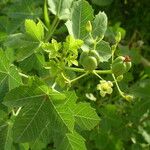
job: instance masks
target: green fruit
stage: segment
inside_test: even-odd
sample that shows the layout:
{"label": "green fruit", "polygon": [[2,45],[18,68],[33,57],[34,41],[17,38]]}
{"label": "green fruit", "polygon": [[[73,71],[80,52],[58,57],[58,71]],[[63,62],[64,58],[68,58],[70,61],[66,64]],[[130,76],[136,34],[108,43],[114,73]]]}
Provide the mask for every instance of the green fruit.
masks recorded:
{"label": "green fruit", "polygon": [[81,65],[82,64],[83,64],[84,59],[88,56],[89,52],[90,51],[83,51],[80,56],[80,61],[79,59]]}
{"label": "green fruit", "polygon": [[126,72],[126,68],[124,64],[122,63],[118,63],[116,64],[112,64],[112,72],[117,76],[119,76],[125,73]]}
{"label": "green fruit", "polygon": [[85,70],[91,71],[97,68],[98,65],[100,61],[100,57],[98,52],[94,50],[89,50],[91,51],[83,51],[80,56],[80,60],[79,60],[81,65],[83,66]]}
{"label": "green fruit", "polygon": [[96,70],[97,65],[97,61],[95,57],[89,56],[88,56],[84,58],[82,65],[83,66],[85,70],[90,71],[94,70],[95,68]]}
{"label": "green fruit", "polygon": [[120,56],[118,57],[114,60],[114,61],[112,65],[112,72],[117,76],[123,75],[124,73],[128,72],[131,67],[131,62],[128,60],[126,60],[126,57]]}
{"label": "green fruit", "polygon": [[126,59],[124,58],[126,57],[121,56],[117,57],[114,61],[114,63],[117,63],[122,62]]}
{"label": "green fruit", "polygon": [[100,57],[99,53],[95,50],[90,50],[89,52],[89,56],[92,56],[96,58],[98,65],[100,62]]}

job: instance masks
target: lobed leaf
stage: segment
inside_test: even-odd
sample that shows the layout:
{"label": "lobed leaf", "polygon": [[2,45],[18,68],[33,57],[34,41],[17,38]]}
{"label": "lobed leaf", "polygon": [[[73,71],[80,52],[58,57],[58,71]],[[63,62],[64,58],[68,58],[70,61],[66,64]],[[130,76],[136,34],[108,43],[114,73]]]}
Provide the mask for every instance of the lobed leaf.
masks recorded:
{"label": "lobed leaf", "polygon": [[0,86],[4,87],[3,86],[3,84],[7,84],[9,90],[13,89],[13,88],[17,87],[22,84],[22,81],[18,71],[16,67],[12,65],[11,64],[5,53],[5,51],[4,53],[1,49],[0,54],[0,59],[1,57],[0,62]]}
{"label": "lobed leaf", "polygon": [[25,27],[26,33],[34,39],[37,40],[41,41],[44,37],[44,29],[42,23],[40,21],[36,24],[33,20],[29,19],[26,19],[25,22]]}
{"label": "lobed leaf", "polygon": [[80,0],[75,2],[72,9],[71,20],[67,21],[66,25],[68,30],[69,34],[74,36],[77,39],[83,39],[81,40],[85,39],[88,34],[86,30],[86,24],[87,22],[92,20],[94,18],[93,14],[93,10],[92,8],[87,1],[83,0]]}
{"label": "lobed leaf", "polygon": [[41,101],[37,101],[37,103],[33,105],[29,104],[22,108],[21,112],[20,112],[15,121],[13,128],[13,139],[17,142],[25,142],[29,141],[36,140],[40,135],[48,121],[47,114],[50,113],[49,104],[47,100],[45,99],[44,99],[40,102]]}
{"label": "lobed leaf", "polygon": [[62,142],[59,147],[58,150],[86,150],[86,147],[84,141],[85,143],[85,140],[82,136],[75,132],[73,133],[67,133],[66,135],[62,141]]}
{"label": "lobed leaf", "polygon": [[78,103],[74,109],[74,114],[76,123],[82,128],[86,130],[90,130],[92,129],[99,123],[100,119],[93,108],[89,105],[91,104],[85,103]]}

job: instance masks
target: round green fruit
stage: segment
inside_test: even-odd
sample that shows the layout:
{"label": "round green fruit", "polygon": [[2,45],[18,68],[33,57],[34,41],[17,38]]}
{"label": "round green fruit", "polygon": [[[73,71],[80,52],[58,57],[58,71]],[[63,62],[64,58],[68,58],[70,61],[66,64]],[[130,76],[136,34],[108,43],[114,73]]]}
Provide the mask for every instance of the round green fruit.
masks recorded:
{"label": "round green fruit", "polygon": [[89,56],[92,56],[96,58],[98,65],[100,62],[100,57],[99,53],[95,50],[90,50],[89,52]]}
{"label": "round green fruit", "polygon": [[124,56],[126,57],[120,56],[116,58],[112,64],[112,72],[117,76],[123,75],[124,73],[128,72],[131,67],[131,59],[130,61],[129,56]]}
{"label": "round green fruit", "polygon": [[112,72],[117,76],[123,75],[126,71],[126,68],[124,64],[122,63],[113,63],[112,66]]}
{"label": "round green fruit", "polygon": [[82,66],[83,66],[85,70],[90,71],[91,71],[97,68],[97,61],[95,57],[89,56],[87,58],[86,56],[84,60],[83,61]]}
{"label": "round green fruit", "polygon": [[80,56],[80,60],[79,60],[81,65],[83,66],[85,70],[91,71],[96,69],[100,61],[100,57],[98,52],[94,50],[89,50],[91,51],[83,51]]}

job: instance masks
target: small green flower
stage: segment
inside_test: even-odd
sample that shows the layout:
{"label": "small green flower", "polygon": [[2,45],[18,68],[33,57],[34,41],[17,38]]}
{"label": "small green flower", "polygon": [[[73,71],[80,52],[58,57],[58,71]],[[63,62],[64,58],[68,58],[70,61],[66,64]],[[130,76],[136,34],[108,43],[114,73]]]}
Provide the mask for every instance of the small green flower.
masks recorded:
{"label": "small green flower", "polygon": [[100,84],[97,85],[97,90],[100,90],[100,95],[103,97],[105,97],[106,94],[111,94],[113,90],[112,87],[113,87],[113,83],[110,81],[102,80],[101,79]]}

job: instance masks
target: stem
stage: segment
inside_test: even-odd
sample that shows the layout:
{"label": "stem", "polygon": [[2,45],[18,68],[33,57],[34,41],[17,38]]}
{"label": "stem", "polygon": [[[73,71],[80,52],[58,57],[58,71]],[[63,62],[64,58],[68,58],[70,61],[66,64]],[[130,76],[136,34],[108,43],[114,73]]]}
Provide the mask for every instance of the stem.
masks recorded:
{"label": "stem", "polygon": [[57,16],[56,15],[51,26],[51,28],[48,33],[45,41],[49,41],[49,40],[53,34],[59,23],[59,20]]}
{"label": "stem", "polygon": [[94,44],[94,45],[93,49],[96,50],[96,47],[97,43],[95,39]]}
{"label": "stem", "polygon": [[[87,72],[87,71],[81,68],[69,67],[65,67],[66,70],[69,70],[77,72]],[[94,72],[96,72],[98,74],[112,74],[112,71],[110,70],[94,70]]]}
{"label": "stem", "polygon": [[71,80],[70,80],[66,77],[65,76],[63,73],[61,73],[63,77],[67,82],[67,83],[71,84],[72,82],[76,81],[85,76],[89,73],[87,72],[83,74]]}
{"label": "stem", "polygon": [[121,90],[115,77],[113,73],[112,76],[114,80],[119,93],[123,98],[125,98],[124,94]]}
{"label": "stem", "polygon": [[18,115],[22,107],[19,107],[17,111],[15,112],[13,108],[12,112],[15,117],[16,116]]}
{"label": "stem", "polygon": [[66,70],[69,70],[77,72],[86,72],[86,70],[80,68],[70,67],[65,67]]}
{"label": "stem", "polygon": [[[125,98],[124,94],[121,90],[116,79],[114,74],[112,72],[112,76],[113,78],[119,93],[123,98]],[[112,64],[114,60],[114,53],[118,44],[117,42],[114,46],[113,48],[112,46]]]}
{"label": "stem", "polygon": [[94,39],[91,32],[89,32],[90,39],[91,38],[94,42]]}
{"label": "stem", "polygon": [[112,74],[112,70],[93,70],[98,74]]}
{"label": "stem", "polygon": [[63,73],[63,71],[61,74],[63,78],[68,82],[66,83],[70,83],[70,81]]}
{"label": "stem", "polygon": [[69,82],[71,83],[80,79],[90,73],[87,72],[83,74],[74,79],[73,79]]}
{"label": "stem", "polygon": [[93,72],[96,76],[102,80],[104,79],[94,71]]}
{"label": "stem", "polygon": [[44,3],[44,17],[45,23],[48,29],[50,29],[50,19],[48,13],[47,4],[47,0],[45,0]]}
{"label": "stem", "polygon": [[29,76],[24,74],[20,72],[19,71],[19,75],[26,78],[29,78]]}
{"label": "stem", "polygon": [[54,90],[57,83],[55,81],[52,86],[52,90],[53,88]]}
{"label": "stem", "polygon": [[97,42],[97,44],[105,37],[103,36],[99,38]]}

